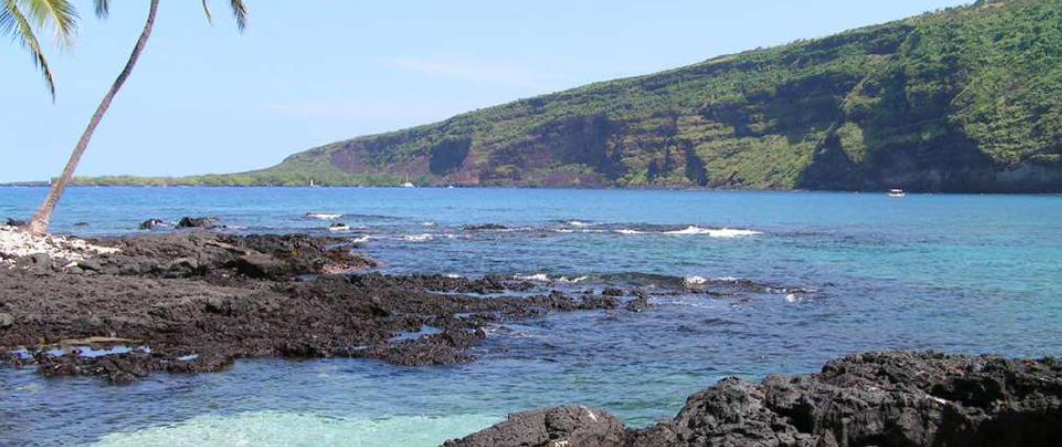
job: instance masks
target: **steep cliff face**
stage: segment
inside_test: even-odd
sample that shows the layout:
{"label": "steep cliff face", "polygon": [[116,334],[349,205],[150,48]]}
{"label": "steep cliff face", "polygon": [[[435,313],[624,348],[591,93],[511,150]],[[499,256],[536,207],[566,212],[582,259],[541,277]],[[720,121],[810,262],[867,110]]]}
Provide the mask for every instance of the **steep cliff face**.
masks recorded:
{"label": "steep cliff face", "polygon": [[262,181],[301,183],[312,176],[321,184],[381,183],[407,177],[426,184],[541,186],[698,187],[853,190],[895,188],[929,191],[1062,191],[1062,5],[1058,0],[999,0],[989,1],[776,48],[741,53],[658,74],[596,84],[461,115],[439,123],[381,135],[355,138],[294,155],[276,167],[243,175]]}

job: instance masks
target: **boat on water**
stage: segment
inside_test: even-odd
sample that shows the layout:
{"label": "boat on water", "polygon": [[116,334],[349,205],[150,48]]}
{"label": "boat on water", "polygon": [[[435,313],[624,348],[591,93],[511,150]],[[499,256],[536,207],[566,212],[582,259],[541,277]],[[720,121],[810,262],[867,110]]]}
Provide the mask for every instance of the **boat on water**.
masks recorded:
{"label": "boat on water", "polygon": [[901,189],[892,189],[888,192],[889,197],[894,197],[898,198],[900,197],[904,197],[907,195],[905,191]]}
{"label": "boat on water", "polygon": [[402,184],[401,183],[401,187],[406,188],[415,188],[416,186],[412,183],[408,181],[407,181]]}

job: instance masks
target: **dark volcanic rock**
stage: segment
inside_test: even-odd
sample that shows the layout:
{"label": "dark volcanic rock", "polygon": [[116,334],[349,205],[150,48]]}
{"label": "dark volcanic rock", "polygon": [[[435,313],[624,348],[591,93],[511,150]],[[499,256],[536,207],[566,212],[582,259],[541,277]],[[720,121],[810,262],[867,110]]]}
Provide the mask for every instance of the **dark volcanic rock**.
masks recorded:
{"label": "dark volcanic rock", "polygon": [[23,228],[28,226],[27,222],[23,220],[19,220],[10,218],[8,218],[6,222],[7,226]]}
{"label": "dark volcanic rock", "polygon": [[648,295],[643,292],[639,291],[634,293],[637,297],[627,302],[625,309],[630,312],[638,313],[647,311],[651,306],[648,300]]}
{"label": "dark volcanic rock", "polygon": [[[485,339],[487,325],[555,312],[614,308],[618,299],[575,298],[559,292],[510,296],[503,295],[527,284],[496,277],[474,279],[433,276],[336,275],[376,265],[353,252],[345,239],[296,235],[235,236],[208,232],[183,232],[156,236],[96,239],[91,243],[120,249],[117,253],[96,256],[70,268],[57,268],[47,259],[20,258],[19,269],[0,269],[3,294],[0,312],[0,363],[37,366],[42,375],[92,375],[118,382],[137,380],[155,372],[208,372],[226,368],[236,358],[267,357],[302,358],[339,357],[371,358],[409,366],[462,363],[474,360],[468,350]],[[97,348],[146,346],[151,349],[96,357],[48,354],[53,347],[91,346]],[[12,348],[28,346],[30,358],[12,353]]]}
{"label": "dark volcanic rock", "polygon": [[215,218],[205,217],[183,217],[178,221],[177,226],[179,228],[200,228],[207,229],[214,228],[219,220]]}
{"label": "dark volcanic rock", "polygon": [[[858,355],[828,363],[819,374],[794,377],[770,376],[759,385],[732,377],[690,397],[676,418],[642,430],[628,430],[622,443],[589,439],[567,445],[586,447],[623,446],[636,447],[751,446],[775,447],[898,446],[1055,446],[1062,437],[1062,361],[1055,359],[1013,361],[998,357],[947,356],[942,354],[893,352]],[[514,414],[508,421],[457,442],[449,442],[448,446],[492,445],[497,447],[547,445],[542,436],[542,412]],[[579,419],[586,426],[568,427],[568,432],[596,430],[597,423]]]}
{"label": "dark volcanic rock", "polygon": [[163,220],[159,219],[152,218],[144,221],[139,224],[138,228],[141,230],[152,230],[161,227],[166,226],[166,224]]}
{"label": "dark volcanic rock", "polygon": [[578,446],[621,447],[625,446],[625,435],[623,423],[613,416],[602,410],[584,406],[570,406],[513,414],[506,421],[462,439],[446,442],[443,447],[495,447],[504,446],[537,447],[574,447]]}

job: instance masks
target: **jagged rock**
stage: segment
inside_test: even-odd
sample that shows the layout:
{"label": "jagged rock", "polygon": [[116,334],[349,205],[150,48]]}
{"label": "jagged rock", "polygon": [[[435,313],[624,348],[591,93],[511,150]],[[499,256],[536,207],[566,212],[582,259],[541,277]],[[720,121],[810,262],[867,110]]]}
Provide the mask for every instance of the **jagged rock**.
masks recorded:
{"label": "jagged rock", "polygon": [[281,278],[290,272],[291,268],[284,262],[275,257],[260,253],[255,252],[243,255],[236,259],[235,264],[235,268],[241,273],[252,278]]}
{"label": "jagged rock", "polygon": [[144,221],[139,224],[138,228],[141,230],[152,230],[166,225],[165,221],[158,219],[153,218]]}
{"label": "jagged rock", "polygon": [[[771,447],[897,446],[1054,446],[1062,436],[1062,360],[1052,359],[1013,361],[998,357],[949,356],[935,353],[892,352],[857,355],[828,363],[819,374],[793,377],[771,376],[758,385],[738,378],[723,379],[716,385],[691,396],[676,418],[642,430],[628,430],[622,444],[587,439],[580,447],[628,446],[634,447],[752,446]],[[508,421],[459,441],[489,440],[495,443],[450,443],[446,446],[530,446],[542,439],[539,412],[512,415]],[[593,429],[596,424],[580,419],[586,426],[566,427],[570,433]]]}
{"label": "jagged rock", "polygon": [[0,313],[0,329],[5,329],[14,325],[15,321],[14,317],[8,313]]}
{"label": "jagged rock", "polygon": [[570,406],[513,414],[506,421],[462,439],[447,441],[443,447],[490,447],[505,446],[538,447],[621,447],[625,445],[625,436],[623,423],[613,416],[602,410],[585,406]]}
{"label": "jagged rock", "polygon": [[6,221],[6,225],[11,227],[22,228],[27,227],[28,225],[27,221],[8,218]]}
{"label": "jagged rock", "polygon": [[197,228],[210,229],[215,227],[218,221],[216,218],[204,217],[183,217],[178,221],[177,226],[179,228]]}

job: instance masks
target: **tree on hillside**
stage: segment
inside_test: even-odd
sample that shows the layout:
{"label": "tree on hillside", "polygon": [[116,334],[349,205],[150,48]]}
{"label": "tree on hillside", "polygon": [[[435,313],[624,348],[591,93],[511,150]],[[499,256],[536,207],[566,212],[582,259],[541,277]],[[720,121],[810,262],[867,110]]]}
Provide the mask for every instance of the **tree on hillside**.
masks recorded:
{"label": "tree on hillside", "polygon": [[[79,162],[95,131],[116,95],[130,75],[146,45],[151,34],[158,8],[159,0],[151,0],[147,18],[143,29],[126,64],[99,105],[77,143],[61,175],[53,185],[46,199],[30,223],[29,230],[32,234],[43,235],[47,233],[54,210],[66,187],[72,178]],[[247,9],[242,0],[229,0],[230,6],[238,27],[242,33],[246,25]],[[94,0],[95,10],[98,17],[105,18],[109,13],[110,0]],[[212,18],[207,0],[202,0],[203,9],[208,21]],[[14,0],[4,0],[10,2]]]}
{"label": "tree on hillside", "polygon": [[0,34],[9,35],[29,51],[34,64],[41,72],[54,100],[56,92],[54,78],[37,35],[37,31],[49,28],[54,29],[55,35],[60,45],[69,45],[73,38],[78,17],[74,7],[66,0],[0,0],[4,2],[0,10]]}

